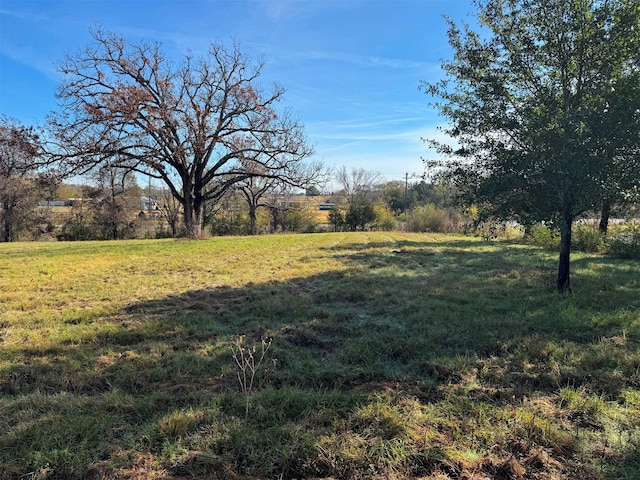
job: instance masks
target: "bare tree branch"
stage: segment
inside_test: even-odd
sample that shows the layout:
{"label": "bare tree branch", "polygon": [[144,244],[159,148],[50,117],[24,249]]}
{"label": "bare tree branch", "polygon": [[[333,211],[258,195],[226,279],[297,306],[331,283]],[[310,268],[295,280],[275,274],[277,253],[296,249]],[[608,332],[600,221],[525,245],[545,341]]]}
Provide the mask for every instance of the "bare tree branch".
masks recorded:
{"label": "bare tree branch", "polygon": [[197,238],[200,234],[204,202],[220,199],[234,184],[254,175],[244,169],[241,160],[249,158],[263,167],[264,175],[293,182],[292,171],[313,152],[304,135],[303,126],[288,113],[278,114],[274,108],[285,92],[278,84],[267,92],[260,90],[258,82],[263,63],[251,63],[235,44],[231,50],[214,43],[205,58],[185,57],[181,65],[175,66],[165,57],[158,43],[131,44],[115,34],[98,30],[93,33],[95,44],[75,55],[66,57],[59,68],[66,76],[57,93],[63,109],[51,117],[50,124],[56,140],[48,149],[55,152],[54,158],[72,172],[82,172],[110,159],[112,165],[143,173],[164,182],[183,207],[185,226],[190,237]]}

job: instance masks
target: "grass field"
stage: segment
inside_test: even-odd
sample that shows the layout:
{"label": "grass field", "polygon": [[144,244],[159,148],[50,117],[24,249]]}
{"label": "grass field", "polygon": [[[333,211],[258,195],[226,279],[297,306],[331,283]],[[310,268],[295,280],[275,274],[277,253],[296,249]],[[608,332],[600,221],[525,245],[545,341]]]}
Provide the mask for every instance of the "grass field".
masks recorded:
{"label": "grass field", "polygon": [[166,240],[66,243],[0,244],[0,479],[316,478],[540,479],[640,479],[640,267],[637,262],[584,254],[573,255],[572,295],[559,295],[554,288],[556,253],[508,242],[483,242],[472,237],[375,232],[216,238],[197,242]]}

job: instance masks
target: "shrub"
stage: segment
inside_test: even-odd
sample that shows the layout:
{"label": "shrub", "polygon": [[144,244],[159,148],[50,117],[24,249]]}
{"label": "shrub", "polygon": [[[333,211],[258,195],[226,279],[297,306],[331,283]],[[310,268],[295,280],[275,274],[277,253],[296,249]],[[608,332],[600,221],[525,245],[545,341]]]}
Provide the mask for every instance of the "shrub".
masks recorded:
{"label": "shrub", "polygon": [[474,229],[476,234],[480,236],[484,240],[491,240],[495,239],[502,234],[504,234],[504,226],[496,221],[483,221],[476,225]]}
{"label": "shrub", "polygon": [[605,239],[604,234],[600,232],[597,225],[593,224],[579,224],[573,229],[572,236],[572,247],[583,252],[598,252],[603,251],[605,244]]}
{"label": "shrub", "polygon": [[375,229],[379,230],[388,231],[394,230],[397,226],[397,222],[392,212],[386,204],[376,203],[373,208],[375,217]]}
{"label": "shrub", "polygon": [[640,258],[640,224],[632,221],[630,224],[622,226],[616,230],[615,234],[609,237],[608,244],[608,253],[625,258]]}
{"label": "shrub", "polygon": [[229,210],[221,210],[211,217],[209,221],[210,230],[212,235],[220,236],[227,235],[245,235],[249,230],[249,220],[248,213]]}
{"label": "shrub", "polygon": [[372,223],[376,219],[374,211],[374,207],[373,203],[367,200],[360,200],[351,204],[345,216],[345,224],[352,232],[360,229],[364,231],[368,224]]}
{"label": "shrub", "polygon": [[59,240],[68,241],[79,241],[96,239],[98,237],[93,230],[91,222],[83,213],[74,213],[62,226],[61,230],[57,236]]}
{"label": "shrub", "polygon": [[549,227],[548,225],[542,224],[537,224],[530,226],[525,236],[525,240],[528,244],[548,249],[554,249],[559,247],[559,235],[557,229]]}
{"label": "shrub", "polygon": [[419,207],[410,212],[407,218],[407,230],[415,232],[427,232],[450,233],[456,231],[457,227],[458,219],[456,214],[446,209],[439,208],[432,204],[426,204],[428,205]]}
{"label": "shrub", "polygon": [[333,227],[334,231],[340,231],[344,228],[345,224],[345,219],[343,214],[341,210],[334,206],[329,212],[328,216],[328,220],[331,226]]}
{"label": "shrub", "polygon": [[307,209],[291,209],[285,213],[283,231],[302,233],[312,233],[316,231],[318,224],[316,217],[311,210]]}

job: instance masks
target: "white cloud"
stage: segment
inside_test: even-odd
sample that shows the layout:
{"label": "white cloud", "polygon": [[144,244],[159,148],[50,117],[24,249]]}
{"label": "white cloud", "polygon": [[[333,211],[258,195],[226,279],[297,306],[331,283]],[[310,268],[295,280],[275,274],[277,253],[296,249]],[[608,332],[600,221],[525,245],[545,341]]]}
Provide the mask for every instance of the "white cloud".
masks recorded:
{"label": "white cloud", "polygon": [[269,20],[280,22],[287,22],[298,19],[315,15],[322,12],[331,11],[339,12],[339,11],[351,8],[355,5],[362,4],[362,0],[342,0],[338,1],[316,0],[248,0],[249,8],[259,8]]}

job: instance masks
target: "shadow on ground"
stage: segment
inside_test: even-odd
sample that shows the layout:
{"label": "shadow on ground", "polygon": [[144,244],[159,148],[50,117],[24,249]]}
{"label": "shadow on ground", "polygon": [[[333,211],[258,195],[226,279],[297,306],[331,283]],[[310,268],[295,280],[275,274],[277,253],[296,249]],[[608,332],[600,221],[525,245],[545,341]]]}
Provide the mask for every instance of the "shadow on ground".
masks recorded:
{"label": "shadow on ground", "polygon": [[[610,401],[638,383],[638,350],[640,287],[632,271],[608,259],[585,258],[574,261],[575,295],[566,298],[553,292],[553,269],[546,256],[532,256],[530,249],[490,243],[478,251],[478,242],[435,243],[405,242],[349,244],[326,250],[327,256],[340,259],[344,268],[314,276],[247,285],[240,288],[221,287],[180,293],[157,300],[133,303],[111,318],[102,319],[111,326],[70,345],[64,343],[41,353],[25,347],[20,355],[29,360],[2,372],[2,408],[18,418],[28,409],[24,399],[32,395],[75,396],[68,404],[52,402],[26,424],[17,424],[1,444],[4,461],[22,474],[38,462],[61,465],[66,455],[49,451],[42,435],[55,435],[73,451],[73,444],[86,446],[86,468],[112,458],[115,465],[143,461],[130,458],[134,450],[145,450],[161,459],[162,466],[175,474],[232,468],[221,459],[236,458],[236,469],[248,474],[286,472],[285,476],[336,476],[336,467],[323,462],[304,463],[320,440],[373,395],[389,392],[411,396],[427,406],[465,390],[467,400],[514,407],[530,397],[552,397],[564,386],[598,392]],[[251,393],[256,395],[255,429],[281,433],[284,448],[299,448],[251,470],[229,452],[247,447],[247,441],[232,437],[242,428],[237,423],[247,408],[233,353],[242,337],[244,347],[262,349],[262,340],[271,342]],[[165,450],[218,423],[222,425],[201,444],[195,441],[185,450],[208,452],[181,462]],[[162,426],[172,414],[191,410],[196,413],[182,435]],[[614,464],[623,477],[639,460],[632,443]],[[75,430],[52,418],[74,414],[79,421]],[[12,445],[20,445],[34,453],[23,463],[24,450],[12,450]],[[278,449],[256,441],[253,447],[273,453]],[[59,467],[58,474],[78,475],[77,471]],[[292,425],[297,425],[302,440],[293,438]],[[324,408],[328,411],[322,424],[316,417]],[[111,409],[113,420],[105,419],[102,409]],[[423,468],[432,473],[437,470],[435,461]],[[87,428],[95,417],[99,425]]]}

